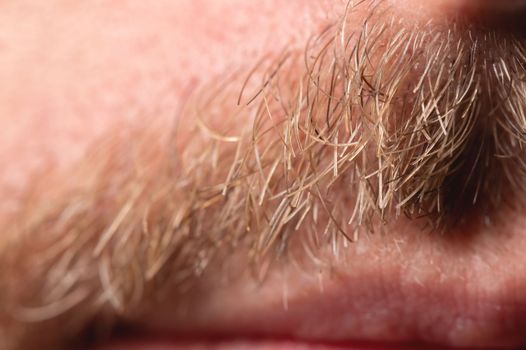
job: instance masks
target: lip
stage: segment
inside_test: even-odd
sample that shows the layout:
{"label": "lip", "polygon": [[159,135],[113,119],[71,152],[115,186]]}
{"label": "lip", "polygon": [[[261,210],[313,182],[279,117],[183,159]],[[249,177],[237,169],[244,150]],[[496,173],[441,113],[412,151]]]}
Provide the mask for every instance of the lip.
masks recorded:
{"label": "lip", "polygon": [[[258,282],[246,269],[239,269],[240,261],[232,258],[228,267],[221,266],[221,271],[230,270],[230,279],[215,270],[201,279],[201,284],[185,294],[168,293],[169,297],[144,315],[129,323],[131,334],[139,334],[156,339],[235,339],[242,338],[267,340],[288,339],[301,343],[360,344],[392,344],[393,348],[404,348],[396,344],[426,344],[417,348],[429,348],[432,344],[444,348],[521,348],[526,342],[526,301],[524,279],[526,267],[520,264],[520,247],[526,243],[519,229],[525,223],[518,215],[516,220],[508,220],[508,226],[499,226],[500,237],[493,232],[480,232],[472,236],[465,234],[456,238],[435,236],[422,232],[411,225],[396,228],[389,236],[389,242],[380,234],[360,239],[354,249],[344,249],[346,254],[340,256],[338,262],[325,269],[315,269],[307,263],[296,265],[288,263],[281,267],[273,267],[263,283]],[[389,244],[403,239],[399,247],[383,252]],[[494,246],[497,238],[501,246]]]}
{"label": "lip", "polygon": [[[442,348],[498,348],[515,349],[525,344],[524,331],[526,314],[522,306],[505,305],[502,301],[493,301],[490,296],[485,300],[468,295],[462,296],[443,290],[431,290],[425,287],[405,286],[402,293],[396,286],[389,292],[386,282],[379,282],[378,290],[369,283],[354,289],[352,295],[341,293],[337,291],[332,294],[320,294],[306,300],[296,300],[287,311],[277,311],[253,310],[248,314],[243,315],[234,310],[231,317],[220,317],[220,321],[189,323],[187,329],[180,325],[174,331],[158,324],[147,331],[148,336],[164,338],[167,334],[175,341],[189,337],[195,339],[209,338],[228,339],[236,339],[241,336],[253,339],[272,339],[291,338],[299,344],[306,342],[314,349],[319,348],[311,344],[326,340],[335,344],[346,344],[333,349],[362,349],[352,344],[372,344],[378,342],[385,345],[369,346],[370,349],[401,349],[428,348],[435,346]],[[262,349],[282,349],[264,343],[255,342],[250,348],[258,348],[255,344],[260,344]],[[288,344],[283,349],[297,349]],[[217,347],[221,349],[230,347]]]}
{"label": "lip", "polygon": [[[174,342],[169,340],[155,339],[132,341],[125,341],[112,344],[97,350],[199,350],[300,350],[413,350],[424,348],[414,344],[392,344],[370,343],[357,342],[345,343],[340,343],[300,342],[288,340],[266,340],[244,339],[214,341],[190,341],[192,340]],[[429,345],[424,349],[445,349],[444,347],[440,347]]]}

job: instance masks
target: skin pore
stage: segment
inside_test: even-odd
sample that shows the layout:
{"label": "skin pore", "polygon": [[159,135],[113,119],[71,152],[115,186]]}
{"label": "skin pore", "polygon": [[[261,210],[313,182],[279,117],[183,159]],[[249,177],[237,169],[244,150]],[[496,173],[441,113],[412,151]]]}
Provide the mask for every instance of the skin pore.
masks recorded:
{"label": "skin pore", "polygon": [[[292,337],[307,341],[416,341],[461,346],[519,345],[524,324],[522,215],[524,107],[523,82],[526,51],[520,34],[453,18],[409,18],[389,2],[319,3],[305,10],[301,1],[268,4],[281,9],[277,24],[294,17],[300,30],[263,21],[273,35],[250,32],[245,39],[254,52],[227,52],[229,27],[221,28],[218,47],[197,48],[192,43],[211,39],[210,22],[197,23],[191,41],[184,23],[174,28],[178,69],[166,74],[175,79],[154,88],[174,94],[163,103],[154,100],[166,92],[143,96],[155,74],[149,68],[132,90],[139,100],[124,101],[135,110],[124,110],[113,93],[128,89],[127,70],[95,74],[117,80],[115,88],[104,86],[115,109],[90,111],[105,104],[86,102],[83,112],[104,120],[117,113],[122,119],[102,122],[104,131],[86,131],[70,152],[31,176],[8,178],[3,182],[14,203],[7,206],[1,219],[5,234],[1,242],[0,304],[6,312],[0,319],[0,332],[9,349],[28,348],[35,342],[50,347],[79,332],[102,338],[115,321],[139,333],[275,337]],[[67,119],[62,104],[34,141],[62,153],[63,145],[49,138],[50,128]],[[178,11],[211,16],[241,5],[233,2],[217,7],[182,2]],[[20,154],[19,173],[31,173],[29,155],[37,145]],[[73,123],[69,131],[97,123],[88,118]],[[147,37],[133,46],[141,55],[151,38]],[[23,132],[14,125],[6,134],[13,140]],[[66,71],[63,83],[67,87],[74,74]],[[7,138],[7,149],[12,151],[16,142]],[[272,44],[254,44],[255,36]],[[280,28],[287,34],[277,44]],[[158,59],[156,50],[144,61]],[[6,150],[4,164],[13,162]],[[244,31],[232,24],[231,33]],[[400,311],[409,316],[400,321]]]}

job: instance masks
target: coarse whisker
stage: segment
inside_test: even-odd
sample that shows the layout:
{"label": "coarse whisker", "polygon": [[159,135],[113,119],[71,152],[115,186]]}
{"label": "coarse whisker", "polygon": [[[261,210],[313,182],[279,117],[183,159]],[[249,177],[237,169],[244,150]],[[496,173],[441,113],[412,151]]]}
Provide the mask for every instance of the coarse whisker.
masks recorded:
{"label": "coarse whisker", "polygon": [[[193,276],[207,274],[210,266],[219,266],[219,258],[234,253],[247,268],[260,269],[265,276],[275,258],[289,259],[300,268],[305,260],[321,267],[327,263],[320,250],[337,256],[366,232],[374,232],[396,220],[412,220],[427,216],[430,226],[439,230],[470,209],[483,213],[476,220],[494,221],[498,210],[516,199],[508,193],[526,190],[526,99],[525,84],[526,50],[522,43],[489,30],[456,28],[465,24],[425,23],[412,26],[396,17],[387,19],[371,0],[362,0],[362,5],[376,9],[360,23],[353,22],[356,3],[349,2],[344,17],[309,38],[301,50],[293,43],[276,54],[262,57],[249,69],[241,68],[196,90],[181,113],[177,132],[168,152],[160,140],[164,129],[146,133],[143,129],[110,143],[73,177],[81,189],[52,207],[26,218],[17,218],[22,224],[9,229],[22,233],[12,256],[23,256],[23,247],[37,246],[34,262],[19,258],[22,267],[44,272],[25,295],[11,297],[31,307],[13,310],[25,321],[46,320],[65,314],[80,314],[93,305],[118,315],[127,313],[157,293],[157,287],[169,282],[182,285]],[[46,198],[38,201],[29,196],[28,207],[47,206]],[[37,235],[33,244],[28,237],[30,233]],[[36,297],[30,289],[42,289]]]}

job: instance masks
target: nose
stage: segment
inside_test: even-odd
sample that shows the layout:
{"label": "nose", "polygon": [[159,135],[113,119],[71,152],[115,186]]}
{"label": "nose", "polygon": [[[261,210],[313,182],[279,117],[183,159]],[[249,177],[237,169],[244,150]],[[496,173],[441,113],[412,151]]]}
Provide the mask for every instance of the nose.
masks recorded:
{"label": "nose", "polygon": [[388,0],[397,7],[402,7],[403,12],[410,13],[417,18],[431,19],[438,17],[452,16],[467,21],[498,26],[498,27],[522,31],[526,26],[526,0]]}
{"label": "nose", "polygon": [[526,0],[469,0],[467,1],[458,1],[461,3],[465,3],[464,6],[471,6],[474,10],[495,12],[495,14],[502,13],[511,13],[518,12],[525,9],[526,5]]}
{"label": "nose", "polygon": [[[466,11],[468,20],[473,20],[478,23],[491,26],[497,29],[514,33],[524,37],[526,33],[526,0],[465,0],[459,2],[465,2],[464,9],[459,8],[460,11]],[[448,0],[452,1],[456,0]]]}

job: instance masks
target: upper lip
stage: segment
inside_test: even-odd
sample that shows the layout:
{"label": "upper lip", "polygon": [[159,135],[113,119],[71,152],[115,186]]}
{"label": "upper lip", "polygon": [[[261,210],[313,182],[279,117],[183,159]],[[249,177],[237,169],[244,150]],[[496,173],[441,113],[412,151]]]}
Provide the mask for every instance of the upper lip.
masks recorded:
{"label": "upper lip", "polygon": [[[296,339],[302,341],[342,342],[357,341],[389,343],[436,344],[443,346],[466,348],[514,348],[526,344],[526,299],[521,292],[525,287],[517,276],[525,268],[513,264],[513,255],[507,260],[499,260],[499,266],[494,265],[489,256],[482,252],[473,253],[481,246],[486,246],[494,238],[488,237],[471,243],[466,251],[450,253],[447,262],[434,260],[443,252],[432,239],[424,238],[419,251],[411,255],[389,253],[385,256],[368,256],[357,258],[355,248],[351,257],[341,258],[340,267],[322,271],[322,284],[316,270],[305,267],[303,272],[291,267],[275,268],[264,283],[242,278],[235,282],[218,279],[204,283],[186,296],[173,298],[174,308],[165,303],[139,322],[139,327],[155,334],[169,334],[177,338],[181,336],[261,337],[269,339]],[[511,238],[507,244],[520,246]],[[501,247],[504,257],[507,253],[506,247]],[[473,266],[474,261],[480,261],[481,266]]]}

